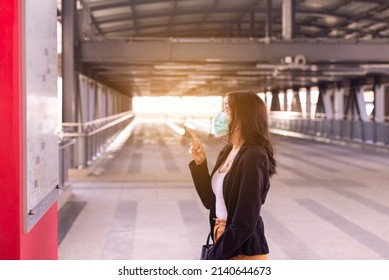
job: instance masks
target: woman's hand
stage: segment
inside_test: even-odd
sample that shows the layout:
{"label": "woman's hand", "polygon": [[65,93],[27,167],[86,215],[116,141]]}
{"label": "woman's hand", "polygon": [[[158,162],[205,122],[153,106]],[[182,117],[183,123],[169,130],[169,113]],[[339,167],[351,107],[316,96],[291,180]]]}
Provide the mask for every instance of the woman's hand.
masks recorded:
{"label": "woman's hand", "polygon": [[194,141],[191,144],[191,148],[190,146],[189,152],[197,165],[199,165],[203,163],[205,161],[206,157],[203,147],[201,142],[194,131],[188,128],[186,128],[192,137]]}

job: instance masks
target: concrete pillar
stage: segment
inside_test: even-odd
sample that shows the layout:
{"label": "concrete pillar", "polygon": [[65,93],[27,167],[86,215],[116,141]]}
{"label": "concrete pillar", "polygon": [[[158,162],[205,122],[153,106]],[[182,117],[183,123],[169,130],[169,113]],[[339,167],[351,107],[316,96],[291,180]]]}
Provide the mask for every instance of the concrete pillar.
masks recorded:
{"label": "concrete pillar", "polygon": [[89,109],[89,96],[88,92],[89,88],[89,82],[87,77],[79,75],[81,76],[77,77],[79,78],[79,88],[80,106],[79,122],[83,123],[84,122],[88,121]]}
{"label": "concrete pillar", "polygon": [[284,111],[288,111],[288,104],[287,93],[288,92],[284,91],[284,97],[283,102],[284,100],[284,106],[283,104],[284,107]]}
{"label": "concrete pillar", "polygon": [[366,103],[364,99],[364,95],[363,94],[364,92],[362,87],[361,87],[357,90],[356,91],[356,99],[359,112],[359,113],[361,120],[366,122],[370,121],[369,117],[366,110]]}
{"label": "concrete pillar", "polygon": [[273,96],[271,92],[270,91],[266,91],[265,94],[265,100],[266,106],[268,111],[270,111],[272,102],[272,98]]}
{"label": "concrete pillar", "polygon": [[88,80],[88,94],[89,98],[88,111],[89,112],[88,117],[88,121],[90,121],[94,120],[95,112],[96,93],[96,87],[94,82],[90,80]]}
{"label": "concrete pillar", "polygon": [[301,103],[299,95],[298,90],[294,90],[293,88],[293,98],[291,111],[296,112],[300,112],[300,113],[302,112]]}
{"label": "concrete pillar", "polygon": [[374,89],[375,94],[374,101],[374,113],[375,111],[374,118],[374,138],[375,142],[380,144],[384,144],[386,143],[389,136],[386,128],[385,121],[385,102],[388,102],[389,97],[385,98],[385,91],[386,87],[384,85],[380,84],[376,84],[375,88]]}
{"label": "concrete pillar", "polygon": [[93,120],[97,119],[99,116],[99,85],[97,83],[93,83],[95,97],[94,100]]}
{"label": "concrete pillar", "polygon": [[114,108],[114,114],[116,114],[120,113],[119,105],[119,101],[122,95],[123,94],[118,94],[118,93],[114,95],[114,102],[113,100]]}
{"label": "concrete pillar", "polygon": [[311,94],[309,89],[307,89],[306,92],[306,108],[305,106],[306,110],[306,115],[304,115],[308,118],[311,118]]}
{"label": "concrete pillar", "polygon": [[301,107],[301,111],[303,118],[306,118],[308,115],[307,106],[308,108],[308,100],[309,100],[307,95],[307,91],[305,89],[305,91],[299,88],[297,91],[298,97],[300,102],[299,102]]}
{"label": "concrete pillar", "polygon": [[108,116],[111,116],[115,114],[114,107],[114,97],[117,93],[115,91],[111,90],[109,90],[108,95]]}
{"label": "concrete pillar", "polygon": [[[88,120],[88,105],[89,101],[88,94],[88,79],[85,77],[80,75],[77,77],[78,85],[78,99],[79,107],[78,105],[79,110],[78,115],[77,122],[82,124]],[[76,151],[77,167],[82,168],[87,165],[87,142],[86,136],[80,136],[77,140],[76,147],[77,147]],[[78,126],[78,132],[82,134],[88,132],[85,131],[83,126]]]}
{"label": "concrete pillar", "polygon": [[133,108],[133,97],[131,96],[127,98],[128,105],[126,107],[126,111],[132,110]]}
{"label": "concrete pillar", "polygon": [[63,122],[77,122],[77,94],[76,79],[77,79],[75,71],[75,32],[76,10],[76,0],[62,0],[62,40],[63,44],[62,61],[63,87],[63,107],[62,118]]}
{"label": "concrete pillar", "polygon": [[385,99],[384,97],[385,105],[385,118],[389,118],[389,87],[386,87],[385,90]]}
{"label": "concrete pillar", "polygon": [[356,113],[359,109],[356,103],[357,103],[356,98],[356,91],[359,90],[354,88],[354,87],[351,87],[349,90],[346,101],[345,111],[344,116],[345,114],[346,119],[355,120],[359,120],[359,112]]}
{"label": "concrete pillar", "polygon": [[338,120],[342,120],[344,117],[344,88],[340,88],[336,87],[335,89],[334,96],[334,119]]}
{"label": "concrete pillar", "polygon": [[376,85],[375,88],[374,111],[375,109],[375,122],[379,123],[383,123],[385,120],[385,86],[381,84],[382,85]]}
{"label": "concrete pillar", "polygon": [[324,109],[326,116],[327,119],[333,119],[334,117],[332,99],[331,101],[332,90],[330,89],[326,89],[328,90],[322,90],[324,91],[319,94],[322,94],[322,98]]}
{"label": "concrete pillar", "polygon": [[272,91],[272,98],[270,110],[273,111],[280,111],[280,104],[278,96],[278,93],[280,92],[276,91]]}

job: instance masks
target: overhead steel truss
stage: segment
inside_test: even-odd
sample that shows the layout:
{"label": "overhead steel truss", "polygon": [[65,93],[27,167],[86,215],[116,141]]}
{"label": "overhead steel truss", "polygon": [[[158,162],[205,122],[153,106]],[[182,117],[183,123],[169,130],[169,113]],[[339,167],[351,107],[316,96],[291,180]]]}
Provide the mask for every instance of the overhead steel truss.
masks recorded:
{"label": "overhead steel truss", "polygon": [[250,40],[210,39],[168,39],[157,38],[148,40],[112,41],[85,41],[80,43],[79,50],[79,62],[109,62],[125,61],[129,62],[148,61],[156,63],[161,62],[205,62],[211,60],[223,62],[245,62],[272,63],[279,63],[287,56],[303,55],[308,63],[328,62],[335,63],[339,62],[364,63],[389,63],[389,40],[364,42],[341,41],[337,40],[331,41],[310,40],[300,41],[276,41],[268,43]]}
{"label": "overhead steel truss", "polygon": [[[377,81],[385,81],[389,75],[389,2],[384,0],[335,0],[327,1],[305,0],[248,0],[232,1],[218,0],[208,1],[174,0],[103,0],[99,1],[79,0],[75,22],[75,48],[76,70],[128,95],[147,94],[211,94],[223,92],[224,88],[249,87],[268,89],[306,86],[372,77]],[[288,31],[283,27],[287,21]]]}

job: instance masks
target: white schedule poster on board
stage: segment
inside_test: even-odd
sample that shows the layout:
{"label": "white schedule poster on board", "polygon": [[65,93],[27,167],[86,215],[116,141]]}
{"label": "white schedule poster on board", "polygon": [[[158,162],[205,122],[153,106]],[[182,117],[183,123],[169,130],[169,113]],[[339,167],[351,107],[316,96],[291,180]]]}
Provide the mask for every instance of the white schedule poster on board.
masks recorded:
{"label": "white schedule poster on board", "polygon": [[57,59],[57,0],[24,0],[24,41],[23,45],[24,53],[23,67],[24,71],[24,114],[24,197],[24,223],[26,233],[33,227],[58,198],[58,191],[57,187],[59,175],[58,162],[58,141],[57,130],[58,126]]}

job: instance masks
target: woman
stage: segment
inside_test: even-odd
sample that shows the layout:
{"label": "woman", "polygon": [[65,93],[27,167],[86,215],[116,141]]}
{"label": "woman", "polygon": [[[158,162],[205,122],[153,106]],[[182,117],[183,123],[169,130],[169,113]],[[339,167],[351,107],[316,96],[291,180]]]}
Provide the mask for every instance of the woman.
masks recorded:
{"label": "woman", "polygon": [[269,251],[264,232],[264,227],[260,212],[270,186],[269,177],[276,173],[276,162],[273,156],[273,151],[268,128],[266,104],[253,92],[235,92],[227,94],[224,100],[223,111],[219,113],[215,120],[214,126],[216,135],[227,135],[228,143],[222,150],[219,155],[211,175],[208,170],[206,156],[201,143],[193,131],[189,131],[194,139],[189,151],[193,158],[189,166],[196,189],[204,206],[210,210],[210,224],[214,245],[206,259],[266,259]]}

